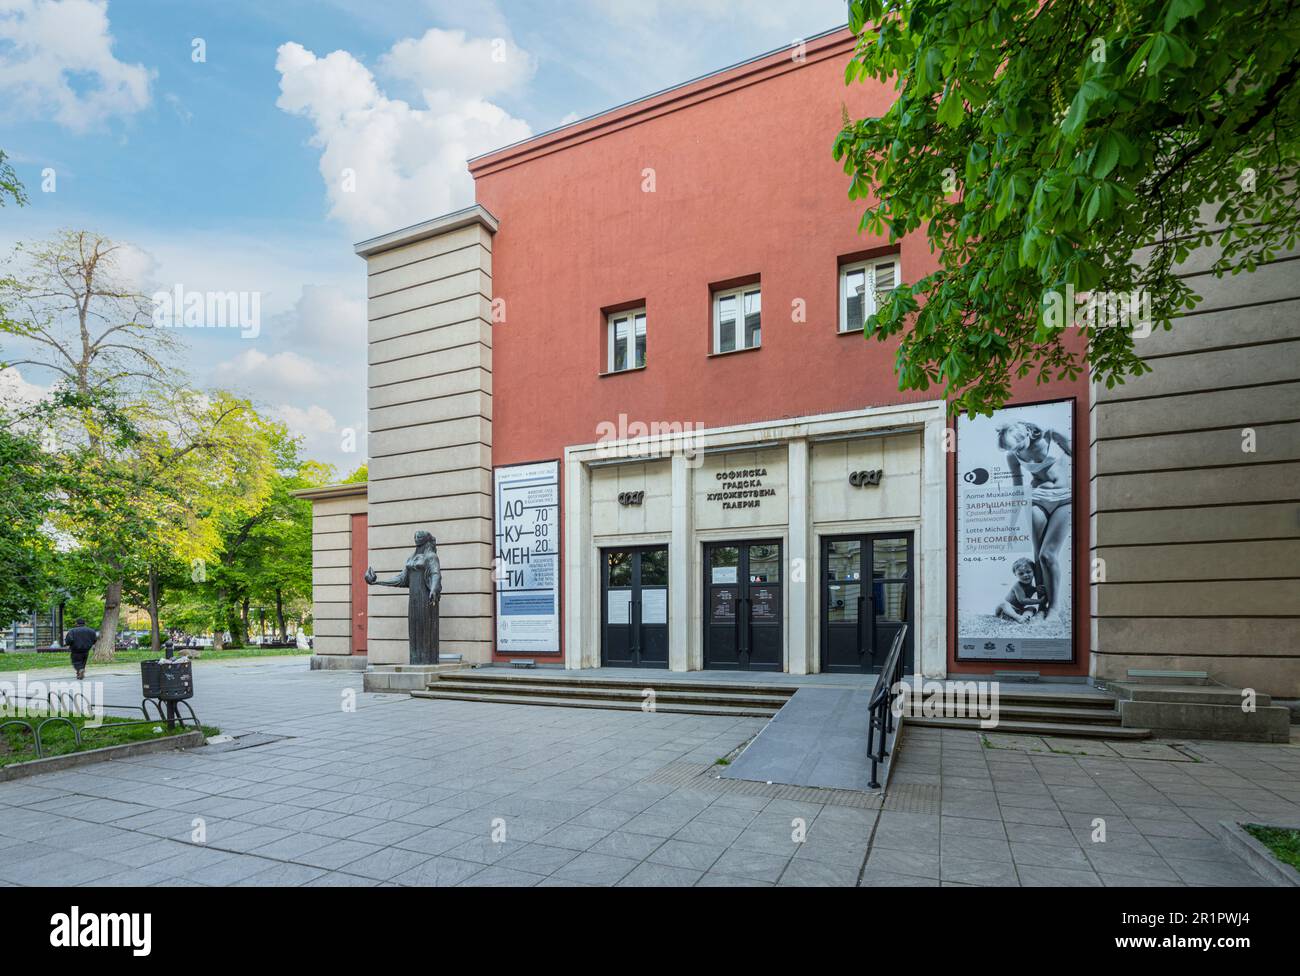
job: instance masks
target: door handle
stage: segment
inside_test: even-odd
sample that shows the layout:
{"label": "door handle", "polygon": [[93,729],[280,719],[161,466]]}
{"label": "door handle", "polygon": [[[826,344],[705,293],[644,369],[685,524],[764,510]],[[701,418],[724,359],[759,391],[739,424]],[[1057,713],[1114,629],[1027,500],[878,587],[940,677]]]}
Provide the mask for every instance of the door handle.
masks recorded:
{"label": "door handle", "polygon": [[739,597],[737,603],[738,646],[741,653],[748,654],[750,621],[748,611],[745,606],[750,600],[746,597]]}
{"label": "door handle", "polygon": [[857,599],[857,639],[859,656],[865,655],[866,651],[864,640],[865,629],[863,613],[865,600],[863,596],[859,595]]}

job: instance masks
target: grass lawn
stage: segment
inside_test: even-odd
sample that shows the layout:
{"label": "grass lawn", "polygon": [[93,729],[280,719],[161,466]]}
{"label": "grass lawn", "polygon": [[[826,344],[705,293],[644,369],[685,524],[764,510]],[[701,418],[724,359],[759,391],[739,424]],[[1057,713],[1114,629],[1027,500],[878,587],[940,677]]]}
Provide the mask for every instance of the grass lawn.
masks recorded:
{"label": "grass lawn", "polygon": [[[0,671],[26,671],[54,667],[71,668],[69,653],[52,653],[18,652],[0,654]],[[267,648],[247,647],[218,651],[207,649],[194,659],[202,661],[241,658],[257,658],[295,655],[308,656],[313,653],[310,649],[304,650],[296,648]],[[87,670],[108,667],[154,659],[160,655],[154,655],[148,648],[117,651],[112,662],[102,663],[90,660]],[[185,652],[177,650],[174,655],[179,656]]]}
{"label": "grass lawn", "polygon": [[1276,858],[1300,870],[1300,830],[1248,824],[1244,826],[1247,831],[1271,850]]}
{"label": "grass lawn", "polygon": [[[139,718],[105,715],[101,727],[85,728],[86,717],[69,715],[69,719],[82,730],[82,743],[78,748],[72,728],[60,721],[46,726],[41,734],[44,757],[48,757],[133,742],[163,738],[194,730],[194,725],[167,730],[165,722],[151,721],[143,725],[126,725],[122,724],[143,720]],[[33,737],[25,727],[10,726],[0,731],[0,766],[37,759]],[[13,709],[0,709],[0,722],[17,718],[38,726],[47,715],[27,709],[27,714],[14,715]],[[209,726],[200,726],[207,737],[218,734],[220,730]]]}

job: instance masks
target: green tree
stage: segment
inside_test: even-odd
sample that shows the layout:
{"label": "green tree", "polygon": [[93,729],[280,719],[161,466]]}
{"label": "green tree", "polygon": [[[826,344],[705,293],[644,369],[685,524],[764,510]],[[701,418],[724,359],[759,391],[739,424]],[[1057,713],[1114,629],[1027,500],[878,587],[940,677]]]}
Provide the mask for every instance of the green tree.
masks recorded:
{"label": "green tree", "polygon": [[27,204],[27,198],[23,185],[7,160],[7,154],[0,149],[0,206],[4,206],[7,197],[19,206]]}
{"label": "green tree", "polygon": [[1145,327],[1164,328],[1199,299],[1178,275],[1178,264],[1196,248],[1217,243],[1216,276],[1250,270],[1300,238],[1300,189],[1295,178],[1300,151],[1300,20],[1292,3],[1188,0],[1121,0],[1116,4],[1069,0],[850,0],[850,25],[860,38],[845,75],[849,83],[871,78],[896,85],[897,99],[882,117],[846,121],[833,149],[852,178],[850,197],[866,201],[861,228],[896,239],[923,230],[939,260],[938,270],[882,296],[865,335],[900,340],[897,367],[901,388],[923,390],[939,383],[953,410],[986,411],[1006,401],[1012,376],[1073,377],[1086,367],[1110,387],[1148,369],[1135,350],[1130,323],[1099,316],[1080,325],[1087,353],[1065,338],[1054,315],[1069,293],[1144,295],[1150,304]]}
{"label": "green tree", "polygon": [[53,566],[55,555],[52,535],[45,531],[46,519],[59,500],[60,479],[50,468],[33,430],[26,426],[19,415],[12,414],[0,407],[0,469],[3,473],[5,488],[0,494],[0,626],[38,607],[48,606],[53,594]]}
{"label": "green tree", "polygon": [[172,333],[152,326],[149,301],[123,271],[124,245],[88,231],[65,230],[48,241],[15,247],[7,276],[0,278],[0,336],[19,349],[18,358],[0,362],[0,367],[25,365],[51,374],[62,384],[60,395],[51,401],[61,414],[50,430],[58,437],[60,457],[75,464],[79,487],[99,486],[103,494],[96,499],[82,490],[71,495],[81,505],[64,515],[95,543],[81,548],[82,564],[103,575],[103,612],[95,658],[111,659],[125,580],[137,550],[131,543],[142,538],[149,520],[137,522],[130,506],[142,471],[132,471],[127,455],[147,440],[131,410],[157,398],[177,343]]}
{"label": "green tree", "polygon": [[273,461],[268,488],[259,507],[224,511],[217,523],[221,538],[219,558],[209,568],[205,599],[211,613],[219,647],[222,630],[230,632],[232,645],[239,646],[247,642],[254,623],[252,607],[273,608],[273,625],[283,639],[287,634],[287,616],[301,617],[311,602],[311,504],[292,495],[295,490],[327,483],[333,475],[332,467],[301,458],[299,441],[281,424],[267,424],[264,430],[267,449]]}
{"label": "green tree", "polygon": [[160,600],[163,585],[186,575],[202,577],[204,564],[217,558],[221,547],[219,525],[222,514],[254,512],[263,506],[273,483],[271,429],[248,402],[223,391],[200,392],[164,388],[132,410],[141,433],[130,456],[134,479],[141,488],[133,498],[132,513],[146,527],[133,544],[132,565],[142,567],[138,574],[125,576],[140,603],[148,608],[151,621],[151,647],[160,650]]}

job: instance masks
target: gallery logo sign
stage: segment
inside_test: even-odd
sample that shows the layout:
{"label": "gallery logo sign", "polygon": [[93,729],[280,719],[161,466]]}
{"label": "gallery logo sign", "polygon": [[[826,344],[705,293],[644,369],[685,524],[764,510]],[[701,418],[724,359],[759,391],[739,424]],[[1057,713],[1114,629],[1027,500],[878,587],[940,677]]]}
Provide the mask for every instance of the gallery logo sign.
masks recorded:
{"label": "gallery logo sign", "polygon": [[81,913],[78,906],[73,905],[69,913],[56,913],[51,918],[50,944],[54,947],[73,948],[98,947],[130,947],[134,956],[148,956],[151,951],[151,913]]}

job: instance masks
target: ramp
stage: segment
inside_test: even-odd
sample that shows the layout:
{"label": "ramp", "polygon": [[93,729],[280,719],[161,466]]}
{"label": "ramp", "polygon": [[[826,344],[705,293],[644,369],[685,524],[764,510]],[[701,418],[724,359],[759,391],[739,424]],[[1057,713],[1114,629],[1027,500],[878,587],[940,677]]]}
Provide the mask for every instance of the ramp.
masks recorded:
{"label": "ramp", "polygon": [[855,688],[835,687],[801,687],[741,754],[721,774],[724,779],[736,779],[797,786],[869,792],[870,770],[867,755],[868,705],[872,688],[868,686]]}

